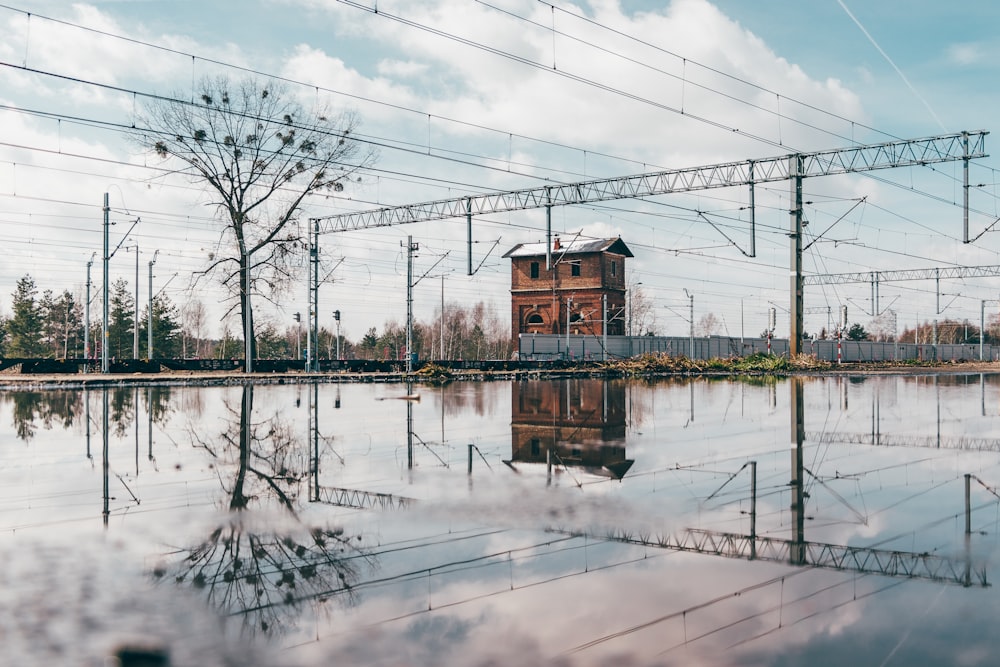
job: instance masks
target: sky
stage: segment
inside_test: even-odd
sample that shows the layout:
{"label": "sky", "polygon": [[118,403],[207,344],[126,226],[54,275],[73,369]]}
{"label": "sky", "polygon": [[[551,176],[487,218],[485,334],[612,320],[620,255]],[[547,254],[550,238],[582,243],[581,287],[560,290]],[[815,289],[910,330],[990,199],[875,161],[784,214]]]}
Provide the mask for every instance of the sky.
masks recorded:
{"label": "sky", "polygon": [[[991,129],[996,102],[1000,6],[982,0],[971,3],[744,0],[541,2],[529,0],[391,0],[103,1],[18,0],[0,6],[0,208],[0,314],[9,315],[16,280],[29,273],[40,290],[84,294],[91,259],[92,299],[100,293],[104,193],[112,209],[110,280],[138,281],[139,303],[162,291],[179,307],[200,300],[208,310],[209,335],[241,330],[217,284],[194,278],[216,250],[221,228],[203,186],[173,173],[123,135],[149,95],[185,96],[202,76],[281,78],[301,104],[351,110],[361,116],[360,140],[378,147],[379,161],[337,195],[306,200],[299,224],[303,230],[309,218],[485,193],[956,133]],[[775,308],[778,337],[789,332],[789,183],[778,182],[755,187],[755,257],[751,249],[749,191],[745,186],[553,209],[553,230],[567,238],[623,238],[635,255],[626,266],[628,283],[650,303],[657,333],[687,335],[689,294],[694,294],[694,320],[713,314],[722,325],[712,333],[757,336]],[[970,243],[963,243],[962,162],[805,180],[806,275],[998,265],[996,159],[988,157],[970,163]],[[510,265],[500,256],[516,244],[545,238],[543,210],[476,216],[469,276],[465,219],[323,234],[320,241],[324,278],[319,297],[320,324],[332,329],[335,309],[348,340],[406,318],[406,241],[420,245],[413,262],[415,317],[429,321],[442,303],[485,301],[505,321],[509,316]],[[891,332],[935,319],[970,320],[999,310],[1000,278],[880,281],[876,295],[870,283],[807,286],[805,330],[813,334],[835,323],[840,307],[848,306],[848,320],[873,328],[876,313]],[[303,254],[299,280],[285,293],[257,303],[257,316],[283,329],[308,308]]]}

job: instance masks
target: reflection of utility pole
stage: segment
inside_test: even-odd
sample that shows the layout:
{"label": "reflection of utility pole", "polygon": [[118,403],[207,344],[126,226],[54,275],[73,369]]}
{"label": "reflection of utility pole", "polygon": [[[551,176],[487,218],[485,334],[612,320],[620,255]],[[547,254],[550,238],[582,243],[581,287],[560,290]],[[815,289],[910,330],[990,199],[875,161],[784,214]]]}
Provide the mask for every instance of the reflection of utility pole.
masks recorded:
{"label": "reflection of utility pole", "polygon": [[[412,471],[413,465],[413,401],[407,398],[406,403],[407,407],[407,468]],[[408,381],[406,384],[407,394],[408,398],[412,394],[412,383]]]}
{"label": "reflection of utility pole", "polygon": [[750,461],[751,471],[751,488],[750,525],[751,557],[756,558],[756,507],[757,485],[757,461]]}
{"label": "reflection of utility pole", "polygon": [[103,405],[102,412],[103,452],[102,451],[103,479],[103,522],[106,529],[109,521],[109,414],[109,401],[108,390],[106,387],[102,389],[102,401]]}
{"label": "reflection of utility pole", "polygon": [[147,397],[147,406],[148,422],[147,426],[148,434],[148,460],[152,463],[154,460],[152,442],[153,416],[152,418],[153,408],[152,402],[153,400],[153,388],[148,386],[146,395]]}
{"label": "reflection of utility pole", "polygon": [[90,399],[89,401],[90,392],[85,389],[83,392],[83,396],[85,404],[85,417],[86,429],[85,433],[86,437],[86,455],[87,459],[92,459],[91,450],[91,440],[90,407]]}
{"label": "reflection of utility pole", "polygon": [[310,396],[311,405],[310,408],[310,417],[312,428],[313,452],[314,469],[313,470],[314,491],[313,500],[318,502],[320,493],[319,476],[319,436],[318,417],[319,413],[318,408],[318,384],[314,384]]}
{"label": "reflection of utility pole", "polygon": [[792,528],[792,537],[789,556],[792,564],[803,565],[807,563],[806,556],[804,529],[804,463],[803,459],[804,423],[803,413],[804,408],[802,378],[792,377],[789,382],[791,391],[790,410],[791,443],[793,447],[791,453],[792,478],[791,483],[791,508],[793,517]]}

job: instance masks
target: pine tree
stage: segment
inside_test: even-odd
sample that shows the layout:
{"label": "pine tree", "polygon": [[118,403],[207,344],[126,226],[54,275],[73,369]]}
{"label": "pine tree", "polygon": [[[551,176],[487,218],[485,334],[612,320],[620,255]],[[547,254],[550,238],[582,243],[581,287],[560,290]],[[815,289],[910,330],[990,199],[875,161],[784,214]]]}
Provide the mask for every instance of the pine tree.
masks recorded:
{"label": "pine tree", "polygon": [[37,298],[37,290],[34,280],[27,274],[19,280],[12,295],[12,304],[13,314],[6,327],[7,335],[6,347],[8,356],[29,358],[44,356],[46,350],[42,337],[43,314]]}
{"label": "pine tree", "polygon": [[140,351],[147,358],[176,358],[182,355],[182,326],[179,320],[178,309],[166,295],[160,294],[153,299],[152,322],[152,339],[153,355],[149,354],[148,346],[149,342],[148,328],[149,320],[149,307],[145,308],[140,320]]}
{"label": "pine tree", "polygon": [[118,359],[132,358],[134,339],[134,300],[129,290],[127,281],[119,278],[111,287],[109,299],[110,307],[107,342],[109,355]]}

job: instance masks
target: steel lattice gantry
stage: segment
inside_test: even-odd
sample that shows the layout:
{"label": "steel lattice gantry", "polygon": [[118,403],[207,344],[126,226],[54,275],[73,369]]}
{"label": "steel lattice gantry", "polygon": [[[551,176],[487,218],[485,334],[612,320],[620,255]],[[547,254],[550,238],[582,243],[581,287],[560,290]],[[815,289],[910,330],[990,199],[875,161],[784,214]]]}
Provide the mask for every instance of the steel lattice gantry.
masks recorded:
{"label": "steel lattice gantry", "polygon": [[319,234],[390,226],[445,219],[466,217],[469,249],[469,270],[471,274],[472,216],[539,208],[547,209],[547,245],[551,248],[551,207],[573,205],[737,186],[749,186],[753,202],[753,185],[787,180],[791,182],[790,236],[791,240],[791,314],[790,353],[798,354],[802,330],[802,182],[804,178],[834,175],[962,160],[964,164],[965,239],[968,240],[968,160],[985,157],[985,138],[988,132],[980,130],[813,152],[794,153],[782,156],[660,171],[628,176],[481,194],[312,218],[314,235],[313,248],[317,248]]}
{"label": "steel lattice gantry", "polygon": [[981,572],[975,572],[969,560],[943,557],[935,554],[910,552],[854,546],[746,535],[698,529],[688,529],[672,534],[646,535],[617,530],[601,533],[578,533],[570,531],[552,531],[594,539],[740,559],[764,561],[885,576],[920,579],[969,587],[974,584],[984,587],[990,585]]}
{"label": "steel lattice gantry", "polygon": [[989,277],[1000,276],[1000,265],[948,267],[939,268],[857,272],[826,274],[815,274],[804,276],[804,284],[809,285],[861,283],[936,279],[940,278]]}
{"label": "steel lattice gantry", "polygon": [[[321,233],[338,232],[478,215],[556,206],[590,203],[789,180],[796,177],[816,177],[985,157],[985,130],[815,152],[791,154],[777,157],[667,170],[629,176],[466,196],[341,214],[317,218]],[[796,171],[793,158],[801,158],[801,170]]]}

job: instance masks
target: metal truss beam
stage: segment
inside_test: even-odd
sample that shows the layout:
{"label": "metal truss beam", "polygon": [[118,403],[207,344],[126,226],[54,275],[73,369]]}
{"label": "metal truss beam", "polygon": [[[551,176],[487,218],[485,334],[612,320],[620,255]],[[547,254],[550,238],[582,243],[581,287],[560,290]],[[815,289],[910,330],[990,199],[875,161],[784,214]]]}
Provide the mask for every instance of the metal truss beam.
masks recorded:
{"label": "metal truss beam", "polygon": [[944,278],[993,277],[1000,276],[1000,265],[989,265],[985,266],[954,267],[919,269],[828,274],[816,274],[804,276],[804,284],[809,285],[858,283],[920,280]]}
{"label": "metal truss beam", "polygon": [[316,492],[317,497],[316,501],[341,507],[361,509],[403,509],[414,501],[410,498],[382,493],[370,492],[361,490],[331,487],[319,487]]}
{"label": "metal truss beam", "polygon": [[[806,153],[798,153],[776,157],[654,172],[630,176],[475,195],[319,217],[321,233],[338,232],[547,207],[589,203],[789,180],[796,177],[825,176],[985,157],[985,131],[975,131]],[[798,161],[802,169],[793,174],[791,165]]]}
{"label": "metal truss beam", "polygon": [[[678,533],[652,536],[616,530],[603,534],[586,533],[587,537],[650,547],[750,560],[756,560],[893,577],[920,579],[949,584],[989,586],[983,570],[976,572],[975,582],[970,561],[963,559],[951,559],[926,553],[917,553],[812,542],[807,541],[799,543],[792,540],[694,529],[688,529]],[[567,532],[566,534],[583,535],[579,533]]]}
{"label": "metal truss beam", "polygon": [[979,451],[1000,452],[1000,439],[939,436],[903,436],[883,434],[831,432],[807,433],[806,440],[811,444],[823,445],[832,444],[852,444],[889,447],[908,447],[942,449],[950,449],[968,451]]}

